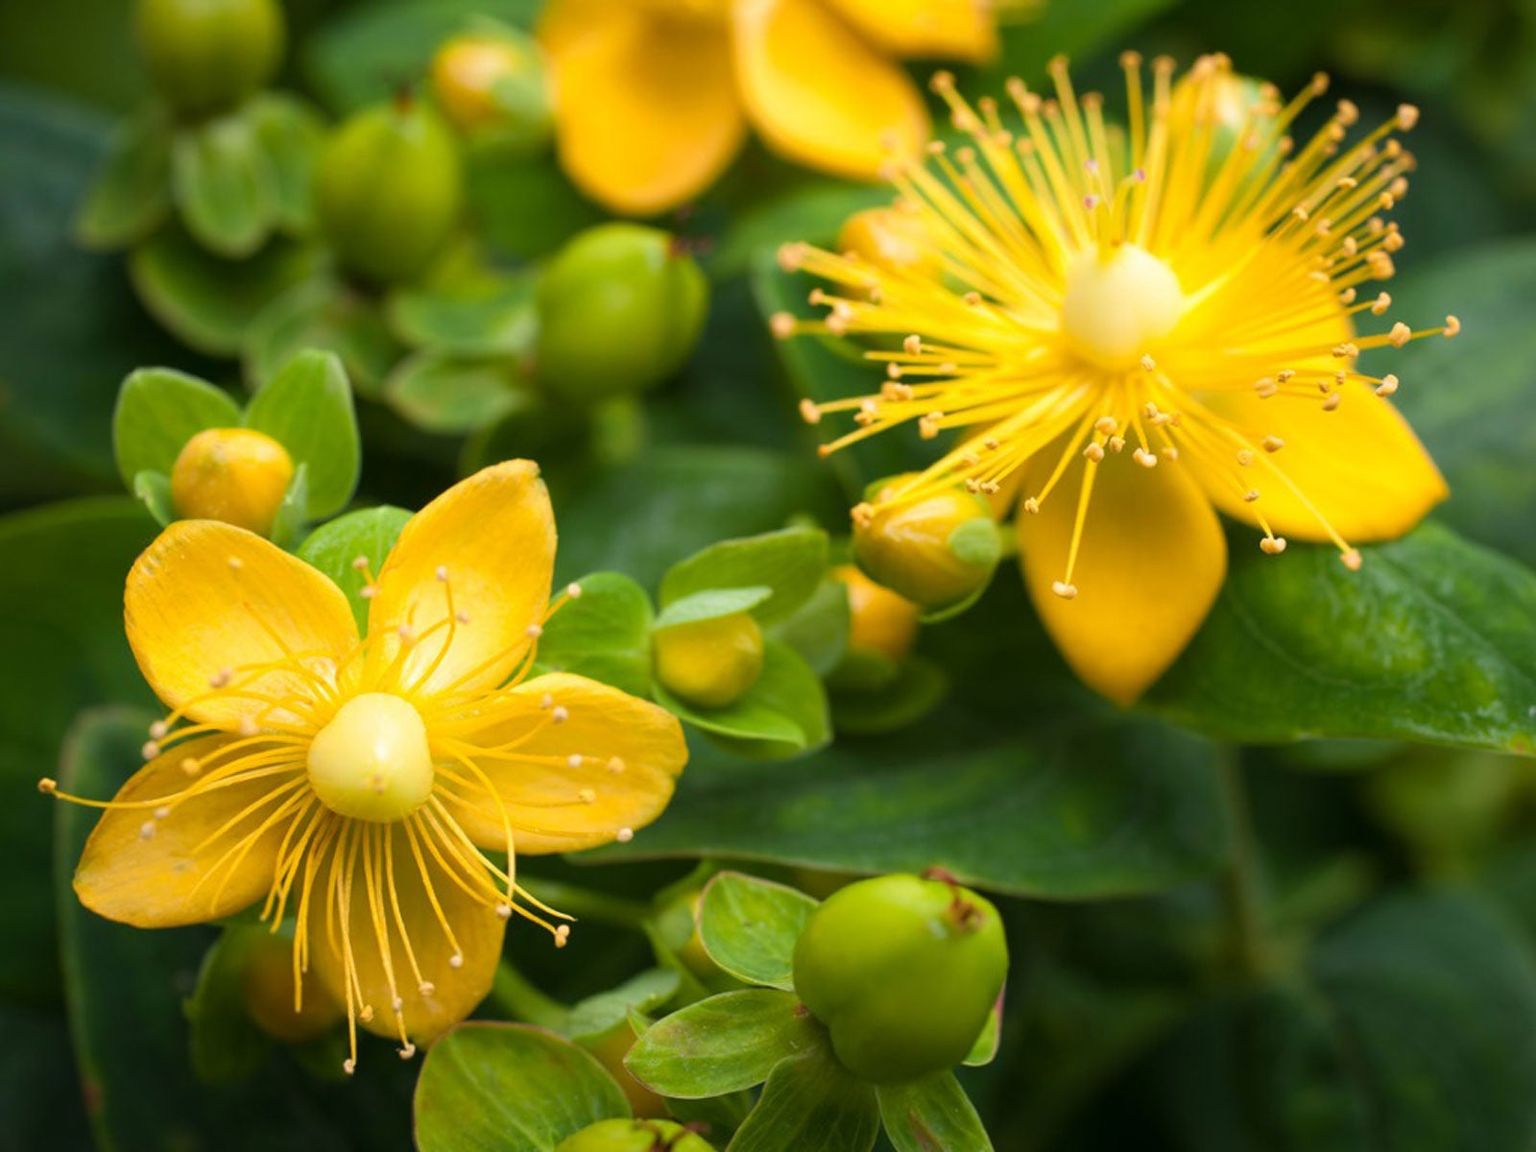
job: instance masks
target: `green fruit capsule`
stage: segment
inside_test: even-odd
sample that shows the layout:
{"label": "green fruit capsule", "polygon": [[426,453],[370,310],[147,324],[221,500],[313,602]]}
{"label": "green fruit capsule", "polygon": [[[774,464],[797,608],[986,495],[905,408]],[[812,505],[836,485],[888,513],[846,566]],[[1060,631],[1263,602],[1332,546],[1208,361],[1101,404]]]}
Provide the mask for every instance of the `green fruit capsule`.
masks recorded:
{"label": "green fruit capsule", "polygon": [[553,257],[541,278],[538,296],[540,326],[536,367],[541,384],[554,396],[576,403],[587,403],[647,390],[674,374],[689,359],[702,331],[708,308],[708,284],[696,261],[665,231],[628,223],[608,223],[582,232]]}
{"label": "green fruit capsule", "polygon": [[555,1152],[715,1152],[713,1147],[694,1131],[672,1121],[653,1119],[643,1120],[616,1119],[598,1122],[568,1137],[557,1146]]}
{"label": "green fruit capsule", "polygon": [[407,96],[364,111],[344,123],[329,140],[319,164],[316,183],[318,215],[323,231],[344,267],[364,279],[387,284],[408,282],[419,276],[442,250],[458,224],[463,200],[462,161],[453,135],[432,108]]}
{"label": "green fruit capsule", "polygon": [[282,10],[277,0],[137,0],[135,24],[141,50],[156,89],[179,112],[193,117],[231,108],[261,88],[275,73],[284,53],[285,27]]}
{"label": "green fruit capsule", "polygon": [[764,640],[756,619],[743,612],[720,617],[680,624],[657,631],[654,636],[654,671],[662,686],[685,702],[704,708],[721,708],[735,702],[756,683],[764,664]]}
{"label": "green fruit capsule", "polygon": [[836,892],[814,911],[796,946],[793,963],[794,989],[811,1014],[827,1027],[837,1059],[854,1075],[877,1084],[906,1081],[960,1064],[976,1042],[1003,987],[1009,961],[1001,919],[991,903],[955,883],[896,874],[858,882]]}

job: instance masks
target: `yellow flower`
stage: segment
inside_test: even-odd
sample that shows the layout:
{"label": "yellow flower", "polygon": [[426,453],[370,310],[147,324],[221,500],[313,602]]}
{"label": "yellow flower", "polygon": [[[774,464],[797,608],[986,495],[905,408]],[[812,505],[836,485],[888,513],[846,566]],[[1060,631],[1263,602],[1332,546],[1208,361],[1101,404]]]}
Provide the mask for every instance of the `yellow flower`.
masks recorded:
{"label": "yellow flower", "polygon": [[[1343,100],[1317,135],[1299,144],[1288,134],[1302,110],[1328,87],[1323,76],[1285,105],[1267,85],[1248,103],[1225,57],[1204,57],[1176,87],[1172,61],[1155,60],[1149,101],[1138,56],[1126,54],[1127,126],[1107,124],[1098,94],[1076,95],[1063,60],[1052,62],[1053,98],[1008,85],[1023,128],[1010,131],[992,99],[968,105],[944,74],[934,80],[969,142],[949,150],[934,144],[926,162],[892,161],[899,206],[921,222],[937,259],[898,267],[796,245],[782,251],[783,264],[828,279],[836,289],[811,295],[831,310],[822,323],[774,317],[781,338],[804,330],[884,335],[867,355],[887,367],[879,394],[803,407],[808,420],[851,411],[859,428],[822,448],[826,452],[911,422],[926,439],[952,428],[966,431],[926,472],[892,491],[885,504],[910,503],[954,484],[1015,503],[1025,583],[1047,627],[1075,671],[1093,687],[1123,704],[1134,700],[1179,654],[1206,615],[1226,572],[1226,543],[1214,509],[1262,529],[1265,552],[1282,552],[1286,537],[1334,542],[1349,568],[1361,562],[1352,543],[1401,535],[1447,494],[1440,474],[1388,400],[1399,381],[1360,372],[1358,353],[1460,328],[1454,317],[1425,332],[1388,319],[1392,299],[1368,285],[1389,278],[1404,237],[1384,216],[1405,193],[1413,159],[1392,134],[1412,127],[1418,111],[1403,105],[1391,122],[1350,141],[1359,110]],[[1356,316],[1372,331],[1355,336]]]}
{"label": "yellow flower", "polygon": [[[151,728],[145,764],[110,803],[64,798],[105,808],[74,876],[81,902],[104,917],[143,927],[184,925],[229,916],[257,902],[274,931],[292,917],[295,1010],[310,971],[346,1007],[354,1069],[357,1025],[400,1038],[402,1056],[467,1015],[489,990],[512,911],[548,928],[562,945],[569,929],[515,883],[514,854],[564,852],[627,839],[664,809],[687,754],[678,722],[658,707],[584,678],[559,673],[526,679],[549,600],[556,535],[548,498],[534,464],[518,460],[488,468],[454,487],[410,519],[366,595],[371,597],[365,638],[342,591],[320,572],[248,531],[208,520],[175,522],[139,558],[127,579],[127,635],[143,674],[172,712]],[[506,852],[503,869],[479,849]]]}
{"label": "yellow flower", "polygon": [[564,168],[583,191],[612,210],[645,216],[679,206],[719,177],[743,143],[749,123],[772,149],[790,160],[849,178],[874,179],[883,159],[882,141],[904,155],[915,154],[930,132],[922,95],[895,59],[916,56],[985,60],[996,48],[992,0],[551,0],[539,32],[555,71],[557,143]]}

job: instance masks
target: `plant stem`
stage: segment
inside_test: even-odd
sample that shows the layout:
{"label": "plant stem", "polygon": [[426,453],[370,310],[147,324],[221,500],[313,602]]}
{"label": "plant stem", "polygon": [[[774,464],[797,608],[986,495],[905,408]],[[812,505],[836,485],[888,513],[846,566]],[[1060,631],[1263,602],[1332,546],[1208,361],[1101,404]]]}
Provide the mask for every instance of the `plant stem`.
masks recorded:
{"label": "plant stem", "polygon": [[1230,842],[1230,859],[1224,880],[1224,889],[1231,922],[1233,963],[1244,977],[1259,977],[1268,970],[1269,959],[1257,842],[1253,831],[1249,799],[1242,771],[1240,750],[1235,747],[1220,749],[1218,768]]}
{"label": "plant stem", "polygon": [[619,927],[642,931],[651,910],[647,905],[567,883],[562,881],[520,876],[518,881],[529,893],[550,906],[579,920],[583,919]]}
{"label": "plant stem", "polygon": [[564,1022],[568,1014],[566,1007],[537,988],[506,960],[501,960],[496,971],[490,998],[512,1019],[545,1027],[556,1028]]}

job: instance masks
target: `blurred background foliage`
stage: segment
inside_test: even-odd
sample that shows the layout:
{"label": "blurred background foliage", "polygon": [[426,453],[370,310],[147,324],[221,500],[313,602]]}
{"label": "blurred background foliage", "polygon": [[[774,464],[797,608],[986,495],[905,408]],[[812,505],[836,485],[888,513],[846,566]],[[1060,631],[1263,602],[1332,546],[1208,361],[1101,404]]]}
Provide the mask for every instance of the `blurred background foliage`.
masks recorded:
{"label": "blurred background foliage", "polygon": [[[949,702],[910,733],[852,740],[796,763],[748,764],[700,744],[674,811],[609,869],[540,861],[535,874],[641,901],[688,869],[674,855],[752,861],[784,878],[942,865],[1001,899],[1015,959],[999,1061],[964,1076],[999,1148],[1013,1152],[1341,1150],[1523,1152],[1536,1142],[1536,784],[1528,765],[1491,751],[1440,750],[1387,739],[1224,750],[1152,718],[1118,716],[1066,677],[1012,579],[1003,578],[964,622],[925,631],[921,649],[953,679]],[[63,752],[89,778],[122,735],[121,714],[80,710],[149,704],[120,630],[121,576],[154,529],[141,508],[121,497],[109,430],[119,382],[134,367],[164,363],[237,387],[240,366],[181,346],[141,309],[122,258],[80,250],[73,219],[118,123],[147,96],[122,0],[0,4],[0,415],[0,775],[6,789],[0,933],[0,1149],[408,1148],[411,1069],[373,1049],[355,1085],[318,1081],[291,1059],[272,1061],[255,1082],[217,1092],[191,1079],[181,1001],[192,992],[206,934],[139,934],[100,923],[73,904],[66,877],[84,826],[78,813],[53,814],[30,790]],[[1402,404],[1450,476],[1455,495],[1439,517],[1471,539],[1536,564],[1536,410],[1525,393],[1536,352],[1536,3],[1531,0],[1050,0],[1040,20],[1009,30],[1003,60],[964,82],[975,92],[1014,72],[1036,81],[1051,54],[1068,52],[1081,85],[1114,85],[1118,51],[1230,54],[1237,68],[1292,90],[1321,68],[1375,120],[1403,99],[1422,105],[1413,191],[1397,214],[1409,242],[1395,294],[1407,310],[1458,311],[1469,327],[1460,341],[1414,344],[1397,359]],[[470,466],[515,453],[539,457],[555,491],[562,577],[615,568],[652,589],[670,564],[720,538],[770,530],[806,513],[839,531],[852,475],[816,463],[759,312],[749,270],[777,241],[821,232],[874,194],[791,169],[754,147],[677,227],[703,242],[715,303],[694,361],[645,407],[572,428],[551,417],[463,436],[419,431],[384,403],[361,404],[366,449],[359,502],[417,506]],[[539,0],[287,0],[292,45],[282,79],[337,117],[422,74],[432,46],[478,12],[527,27]],[[600,217],[547,161],[477,175],[476,221],[505,258],[540,256]],[[563,1001],[603,991],[651,961],[643,935],[595,923],[556,958],[542,947],[517,955],[529,978]],[[1236,882],[1260,885],[1271,908],[1264,958],[1234,956],[1221,889]],[[1214,764],[1240,757],[1254,791],[1253,828],[1231,826]],[[1263,845],[1257,877],[1223,872],[1234,834]],[[1188,712],[1179,683],[1152,698],[1170,716]]]}

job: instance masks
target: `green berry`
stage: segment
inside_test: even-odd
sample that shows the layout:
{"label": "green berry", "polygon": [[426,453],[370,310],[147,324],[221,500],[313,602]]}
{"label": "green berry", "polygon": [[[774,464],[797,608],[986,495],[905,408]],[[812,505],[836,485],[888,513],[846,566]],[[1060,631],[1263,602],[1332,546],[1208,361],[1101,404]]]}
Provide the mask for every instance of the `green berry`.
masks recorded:
{"label": "green berry", "polygon": [[833,894],[813,913],[795,948],[793,970],[796,993],[814,1017],[827,1027],[837,1059],[856,1076],[878,1084],[910,1080],[960,1064],[977,1040],[1002,989],[1009,961],[1001,919],[989,901],[951,882],[898,874],[857,882]]}
{"label": "green berry", "polygon": [[541,383],[553,396],[584,404],[649,389],[675,373],[689,359],[702,331],[708,308],[708,284],[697,263],[668,232],[629,223],[608,223],[582,232],[552,258],[541,279],[538,298],[540,322],[537,367]]}
{"label": "green berry", "polygon": [[326,146],[317,171],[317,208],[322,229],[344,267],[364,279],[388,284],[407,282],[421,275],[443,249],[458,224],[463,198],[462,163],[454,136],[429,106],[404,96],[391,103],[359,112],[338,129]]}
{"label": "green berry", "polygon": [[277,0],[137,0],[136,29],[139,45],[155,87],[176,110],[187,115],[203,115],[232,107],[262,87],[274,75],[283,55],[285,40],[284,16]]}
{"label": "green berry", "polygon": [[568,1137],[557,1146],[555,1152],[715,1152],[712,1146],[697,1134],[672,1121],[652,1119],[643,1120],[616,1119],[598,1122]]}

